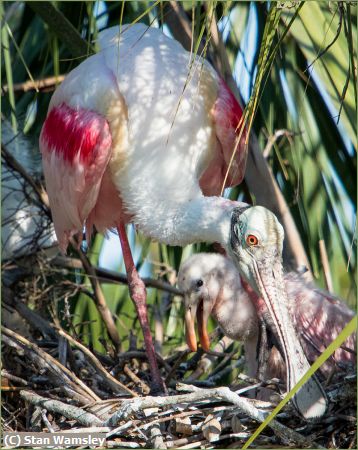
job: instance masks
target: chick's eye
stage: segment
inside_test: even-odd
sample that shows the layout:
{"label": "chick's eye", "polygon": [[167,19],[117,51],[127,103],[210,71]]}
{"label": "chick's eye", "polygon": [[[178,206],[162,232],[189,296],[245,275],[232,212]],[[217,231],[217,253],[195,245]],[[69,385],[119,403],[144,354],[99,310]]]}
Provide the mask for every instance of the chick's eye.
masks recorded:
{"label": "chick's eye", "polygon": [[251,234],[248,234],[246,238],[246,242],[248,246],[254,246],[258,245],[258,239],[255,235]]}
{"label": "chick's eye", "polygon": [[198,281],[197,279],[196,285],[197,287],[201,287],[203,284],[203,280],[199,279]]}

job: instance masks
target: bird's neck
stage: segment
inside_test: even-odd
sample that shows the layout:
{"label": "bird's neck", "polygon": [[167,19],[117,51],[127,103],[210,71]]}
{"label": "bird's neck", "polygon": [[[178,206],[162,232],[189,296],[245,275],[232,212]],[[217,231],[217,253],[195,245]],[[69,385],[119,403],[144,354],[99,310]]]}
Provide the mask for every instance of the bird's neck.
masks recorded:
{"label": "bird's neck", "polygon": [[185,245],[197,242],[206,242],[210,243],[219,242],[226,250],[229,244],[231,215],[233,208],[241,205],[240,203],[228,200],[221,197],[204,197],[202,196],[185,203],[178,207],[175,215],[171,223],[172,229],[171,235],[169,235],[168,243],[172,245]]}
{"label": "bird's neck", "polygon": [[233,339],[245,341],[249,338],[256,336],[258,332],[257,315],[254,307],[248,294],[242,288],[240,280],[235,270],[235,278],[229,277],[223,280],[220,291],[217,296],[213,309],[212,314],[216,321],[221,327],[226,335]]}

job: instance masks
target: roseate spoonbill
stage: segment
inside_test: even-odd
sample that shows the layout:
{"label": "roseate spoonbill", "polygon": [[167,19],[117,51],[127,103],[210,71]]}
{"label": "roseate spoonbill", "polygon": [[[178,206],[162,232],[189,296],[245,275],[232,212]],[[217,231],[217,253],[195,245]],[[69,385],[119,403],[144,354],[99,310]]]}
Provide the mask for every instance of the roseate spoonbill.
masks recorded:
{"label": "roseate spoonbill", "polygon": [[[259,321],[253,302],[257,303],[257,295],[247,284],[243,283],[235,266],[229,259],[219,254],[207,253],[200,253],[192,256],[183,263],[178,274],[178,286],[184,293],[184,304],[187,342],[191,350],[195,351],[197,345],[194,327],[195,317],[198,322],[198,331],[201,344],[206,351],[210,345],[207,329],[208,318],[211,314],[226,336],[243,342],[249,375],[253,376],[257,375],[257,346],[259,338]],[[337,336],[348,322],[355,316],[345,303],[335,296],[305,281],[300,274],[288,273],[283,276],[289,301],[288,310],[306,357],[311,364],[319,355]],[[346,363],[356,364],[356,335],[353,333],[320,368],[320,373],[327,379],[333,368]],[[275,351],[268,360],[268,378],[275,376],[285,378],[284,360]]]}
{"label": "roseate spoonbill", "polygon": [[[65,251],[71,236],[82,231],[84,224],[89,239],[93,225],[100,231],[117,227],[122,247],[129,283],[129,289],[135,304],[143,331],[152,377],[153,390],[164,389],[157,365],[148,322],[145,299],[145,288],[135,269],[124,227],[125,223],[132,222],[149,237],[170,245],[184,245],[194,242],[218,242],[229,251],[232,210],[242,204],[217,197],[225,180],[227,185],[238,184],[243,177],[246,157],[246,147],[237,141],[236,128],[243,112],[225,84],[206,61],[187,52],[176,42],[166,37],[158,30],[138,24],[134,26],[123,26],[119,36],[117,27],[100,32],[99,42],[101,51],[87,59],[70,73],[53,95],[40,138],[46,184],[60,248]],[[321,387],[312,381],[310,387],[316,395],[302,388],[308,402],[315,404],[321,397]],[[324,411],[320,406],[309,411],[303,404],[302,414],[308,417],[322,415]]]}
{"label": "roseate spoonbill", "polygon": [[[233,209],[231,217],[230,244],[227,249],[241,275],[259,295],[255,300],[255,308],[259,316],[274,334],[283,353],[286,365],[286,380],[288,391],[292,389],[307,371],[310,366],[304,353],[294,329],[288,310],[288,300],[283,277],[282,253],[284,232],[275,215],[265,208],[258,206],[254,207],[243,206]],[[304,418],[308,419],[322,416],[326,413],[328,402],[325,393],[314,374],[298,391],[293,397],[292,401],[298,411]]]}
{"label": "roseate spoonbill", "polygon": [[217,197],[226,179],[226,186],[238,184],[243,178],[246,159],[246,146],[237,143],[236,129],[242,114],[242,110],[227,86],[207,61],[184,50],[179,43],[167,37],[159,30],[140,24],[129,26],[115,27],[101,32],[99,36],[100,52],[91,56],[70,72],[52,96],[46,120],[41,131],[40,141],[46,185],[59,245],[64,253],[72,235],[77,234],[81,237],[85,225],[88,240],[93,226],[100,231],[117,227],[122,247],[131,296],[134,301],[142,328],[152,375],[152,391],[165,389],[157,365],[147,317],[145,288],[135,269],[124,226],[131,221],[147,236],[167,244],[180,245],[202,241],[228,243],[231,209],[240,204]]}

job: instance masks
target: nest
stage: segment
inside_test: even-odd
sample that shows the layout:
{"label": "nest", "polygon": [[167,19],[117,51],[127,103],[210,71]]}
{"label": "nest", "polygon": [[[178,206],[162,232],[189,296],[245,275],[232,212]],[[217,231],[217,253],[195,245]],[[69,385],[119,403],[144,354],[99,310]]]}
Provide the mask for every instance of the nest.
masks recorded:
{"label": "nest", "polygon": [[[50,256],[51,252],[42,252],[43,243],[53,244],[53,231],[47,198],[32,178],[3,147],[2,153],[6,167],[20,176],[3,201],[3,205],[18,192],[29,209],[29,216],[21,222],[12,208],[5,225],[23,233],[21,247],[15,249],[24,257],[15,261],[6,261],[2,268],[3,299],[2,310],[2,431],[10,431],[83,433],[94,432],[106,433],[107,447],[126,448],[230,448],[242,447],[281,398],[282,384],[277,380],[257,381],[244,376],[242,372],[244,358],[236,356],[238,345],[232,350],[226,348],[225,337],[210,355],[200,350],[193,355],[180,343],[171,345],[169,356],[157,355],[160,370],[167,387],[166,395],[150,396],[150,377],[146,354],[133,336],[129,336],[130,344],[127,351],[123,351],[113,317],[106,304],[100,282],[126,283],[126,276],[94,267],[75,242],[71,242],[79,258]],[[343,370],[333,374],[324,384],[330,403],[329,410],[321,421],[307,423],[300,418],[289,403],[283,409],[256,438],[250,446],[262,448],[292,447],[299,448],[356,448],[356,376],[354,368],[352,375]],[[76,296],[81,291],[93,300],[102,319],[108,339],[102,341],[106,352],[97,352],[86,345],[84,336],[78,333],[70,312],[69,299]],[[147,286],[164,290],[169,305],[171,295],[179,293],[172,285],[158,280],[146,279]],[[81,284],[73,274],[75,270],[87,276],[92,286]],[[269,401],[260,401],[253,398],[258,390],[264,390]],[[26,219],[41,234],[29,232]],[[61,316],[56,311],[55,302],[62,302]],[[33,221],[34,210],[42,222]],[[233,372],[234,383],[228,384],[227,380]],[[29,250],[39,252],[34,256],[28,256]]]}
{"label": "nest", "polygon": [[[225,387],[223,381],[228,374],[243,367],[244,359],[226,351],[204,354],[201,349],[194,355],[182,348],[173,348],[169,357],[158,356],[161,374],[168,388],[166,395],[150,396],[150,376],[145,352],[133,343],[128,351],[114,351],[114,343],[109,348],[107,354],[98,353],[88,348],[68,324],[70,332],[64,330],[55,316],[45,317],[43,311],[54,288],[57,296],[68,296],[79,287],[69,283],[65,276],[58,275],[54,284],[54,275],[48,272],[48,261],[40,257],[25,265],[8,263],[4,268],[2,346],[2,377],[3,391],[2,430],[7,431],[32,431],[76,433],[94,431],[107,433],[107,447],[142,448],[241,448],[281,398],[279,380],[261,381],[250,379],[241,373],[230,386]],[[330,403],[328,414],[318,422],[308,423],[299,418],[290,403],[279,413],[252,443],[250,447],[269,448],[285,447],[306,448],[356,448],[356,375],[340,371],[327,381],[325,387]],[[270,393],[270,401],[260,401],[249,397],[260,388]],[[30,309],[29,302],[36,307]]]}

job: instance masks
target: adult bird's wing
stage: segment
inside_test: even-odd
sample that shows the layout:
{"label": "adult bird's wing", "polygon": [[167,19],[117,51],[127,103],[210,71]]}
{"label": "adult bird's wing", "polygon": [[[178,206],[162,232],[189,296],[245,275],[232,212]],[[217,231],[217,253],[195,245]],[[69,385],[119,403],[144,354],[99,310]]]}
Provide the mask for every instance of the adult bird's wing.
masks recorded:
{"label": "adult bird's wing", "polygon": [[61,250],[65,253],[70,237],[75,233],[82,231],[84,222],[95,206],[98,198],[102,180],[111,152],[111,136],[108,124],[104,118],[94,112],[83,109],[70,107],[65,102],[51,109],[44,124],[40,138],[40,148],[42,153],[45,178],[56,232]]}
{"label": "adult bird's wing", "polygon": [[[317,358],[338,335],[352,318],[354,314],[342,300],[335,296],[304,281],[301,277],[293,275],[286,279],[286,283],[289,299],[296,299],[291,304],[292,315],[295,325],[297,331],[300,335],[300,339],[308,360],[312,362]],[[338,363],[351,362],[356,361],[356,335],[353,333],[333,355],[333,360]],[[328,373],[334,362],[330,359],[321,369],[324,373]],[[344,347],[349,348],[352,352],[345,350]]]}

